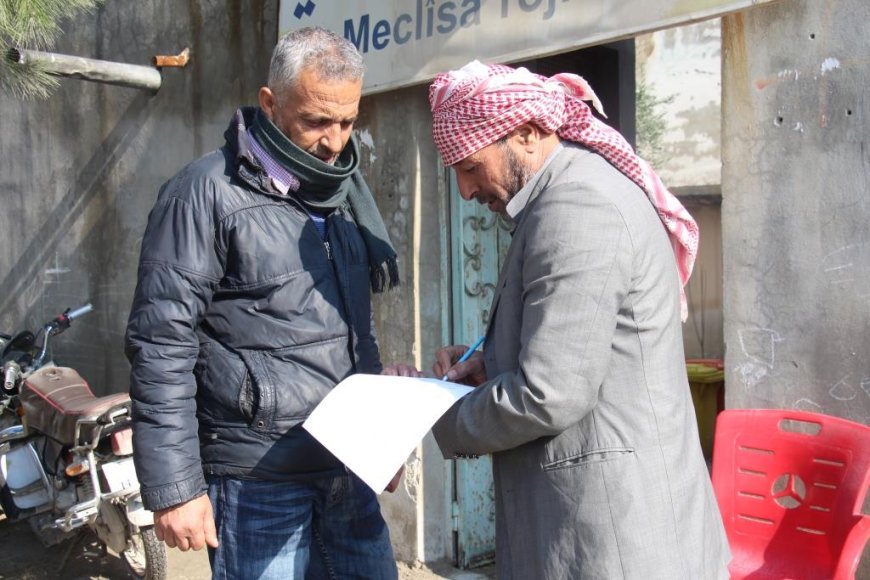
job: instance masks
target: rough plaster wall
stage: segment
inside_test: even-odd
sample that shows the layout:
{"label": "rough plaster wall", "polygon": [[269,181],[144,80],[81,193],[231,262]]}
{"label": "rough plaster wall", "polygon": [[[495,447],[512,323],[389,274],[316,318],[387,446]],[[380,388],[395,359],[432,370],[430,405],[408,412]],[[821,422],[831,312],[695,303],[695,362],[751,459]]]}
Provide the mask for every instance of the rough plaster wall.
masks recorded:
{"label": "rough plaster wall", "polygon": [[[66,34],[53,51],[93,58],[148,65],[155,54],[175,54],[190,46],[192,60],[186,69],[164,70],[163,85],[157,94],[63,78],[53,98],[43,102],[21,102],[0,94],[0,229],[4,234],[4,252],[0,253],[0,331],[10,332],[25,326],[32,329],[67,307],[91,301],[96,309],[54,342],[56,361],[77,368],[99,394],[127,390],[129,367],[123,354],[123,336],[135,283],[140,239],[159,186],[185,164],[221,145],[229,118],[239,104],[256,104],[256,93],[264,81],[277,35],[277,0],[169,1],[144,3],[108,2],[99,10],[65,25]],[[424,216],[441,216],[435,153],[428,131],[425,89],[410,90],[364,100],[361,128],[365,143],[363,165],[400,254],[404,286],[376,301],[377,324],[386,362],[411,361],[421,346],[414,343],[414,286],[411,275],[416,175],[426,184]],[[445,557],[446,467],[429,438],[408,465],[404,490],[383,500],[397,556],[405,560],[424,559],[416,552],[418,495],[427,481],[433,498],[420,508],[422,524],[429,530],[426,545],[434,559]],[[440,225],[437,219],[424,222],[418,235],[424,283],[421,289],[421,342],[430,352],[441,343],[440,310]],[[422,474],[420,459],[433,455],[433,468]],[[423,149],[419,173],[416,158],[417,146]]]}
{"label": "rough plaster wall", "polygon": [[870,229],[867,224],[870,207],[868,194],[870,109],[865,88],[870,84],[870,38],[867,34],[870,6],[865,0],[789,0],[754,9],[724,19],[723,104],[723,223],[727,407],[794,408],[839,416],[862,423],[870,422],[870,323]]}
{"label": "rough plaster wall", "polygon": [[721,213],[720,208],[715,205],[692,204],[685,200],[687,208],[697,223],[701,234],[698,253],[692,275],[686,287],[686,293],[689,305],[689,317],[683,325],[683,332],[685,355],[687,359],[722,359],[724,355],[722,301]]}
{"label": "rough plaster wall", "polygon": [[670,187],[719,185],[720,181],[720,113],[721,91],[720,60],[721,41],[720,20],[715,19],[665,30],[639,36],[636,40],[636,58],[639,81],[646,84],[652,95],[663,101],[658,109],[664,114],[666,129],[662,139],[663,161],[656,168],[665,183]]}
{"label": "rough plaster wall", "polygon": [[176,54],[187,46],[193,51],[188,69],[165,69],[162,87],[155,96],[139,90],[66,79],[48,101],[22,102],[0,94],[0,200],[0,230],[4,235],[4,250],[0,255],[0,329],[8,332],[23,326],[33,329],[65,308],[91,301],[96,309],[55,340],[55,360],[78,369],[98,394],[127,390],[129,368],[123,353],[123,335],[134,288],[139,244],[149,211],[161,183],[190,161],[221,144],[223,132],[236,105],[253,102],[266,72],[277,29],[277,0],[184,1],[160,0],[152,2],[108,2],[93,14],[83,14],[64,26],[66,33],[53,51],[93,58],[148,65],[155,54]]}
{"label": "rough plaster wall", "polygon": [[699,225],[701,236],[698,257],[686,291],[689,303],[689,318],[683,326],[685,354],[688,359],[707,358],[720,359],[724,356],[722,302],[722,270],[719,208],[715,204],[692,202],[691,195],[699,193],[719,193],[721,177],[721,28],[719,18],[642,35],[636,38],[636,67],[639,84],[644,83],[659,103],[655,112],[663,114],[664,128],[656,168],[667,185],[678,195],[689,195],[683,201]]}
{"label": "rough plaster wall", "polygon": [[[401,286],[375,298],[375,317],[383,363],[407,362],[415,364],[425,372],[432,368],[434,350],[443,344],[443,297],[449,290],[449,279],[441,273],[448,259],[444,254],[443,226],[448,215],[437,154],[430,133],[430,118],[425,85],[363,98],[358,126],[363,145],[362,168],[374,193],[400,260]],[[401,488],[394,494],[382,494],[381,501],[384,513],[390,525],[396,558],[404,561],[444,559],[449,556],[448,503],[449,489],[449,469],[430,434],[409,457]]]}

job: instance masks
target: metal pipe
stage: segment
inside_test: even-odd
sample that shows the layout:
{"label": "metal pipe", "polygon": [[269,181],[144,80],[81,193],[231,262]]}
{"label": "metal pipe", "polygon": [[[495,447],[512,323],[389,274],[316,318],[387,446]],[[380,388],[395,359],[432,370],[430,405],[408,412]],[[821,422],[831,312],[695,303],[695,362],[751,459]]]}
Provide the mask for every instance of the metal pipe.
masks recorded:
{"label": "metal pipe", "polygon": [[22,425],[14,425],[0,431],[0,444],[27,437],[27,433]]}
{"label": "metal pipe", "polygon": [[84,80],[127,87],[146,89],[156,92],[162,85],[162,76],[160,71],[152,67],[92,59],[54,53],[16,48],[10,48],[7,52],[6,57],[9,62],[19,64],[39,64],[43,70],[49,74],[57,76],[78,78]]}
{"label": "metal pipe", "polygon": [[30,365],[30,369],[33,371],[40,369],[43,365],[46,359],[49,348],[49,341],[54,334],[56,329],[54,321],[45,324],[42,330],[44,336],[42,348],[37,356],[33,360]]}

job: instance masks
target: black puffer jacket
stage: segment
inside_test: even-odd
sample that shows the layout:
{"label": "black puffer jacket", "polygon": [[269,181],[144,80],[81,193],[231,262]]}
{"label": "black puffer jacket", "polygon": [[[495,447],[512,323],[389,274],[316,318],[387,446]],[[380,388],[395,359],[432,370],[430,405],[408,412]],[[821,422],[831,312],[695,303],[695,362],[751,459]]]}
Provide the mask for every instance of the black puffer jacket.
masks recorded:
{"label": "black puffer jacket", "polygon": [[131,388],[134,417],[134,456],[146,507],[155,511],[192,499],[206,490],[204,473],[283,480],[313,477],[343,469],[342,464],[298,425],[339,381],[355,372],[380,373],[381,365],[372,327],[369,268],[366,249],[348,207],[340,207],[328,216],[328,249],[305,211],[293,198],[280,196],[251,155],[244,127],[233,121],[227,131],[227,145],[184,168],[163,186],[149,218],[142,244],[137,286],[126,335],[126,353],[132,365]]}

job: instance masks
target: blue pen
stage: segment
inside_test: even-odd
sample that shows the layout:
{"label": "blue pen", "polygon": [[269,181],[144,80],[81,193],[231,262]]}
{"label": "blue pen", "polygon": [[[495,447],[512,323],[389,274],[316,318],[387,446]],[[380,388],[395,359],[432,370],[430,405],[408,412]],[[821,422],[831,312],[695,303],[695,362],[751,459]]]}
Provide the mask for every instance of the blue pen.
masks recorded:
{"label": "blue pen", "polygon": [[[476,350],[480,347],[484,340],[485,336],[482,335],[471,345],[454,365],[462,363],[467,361]],[[446,373],[441,380],[445,381],[449,379]]]}

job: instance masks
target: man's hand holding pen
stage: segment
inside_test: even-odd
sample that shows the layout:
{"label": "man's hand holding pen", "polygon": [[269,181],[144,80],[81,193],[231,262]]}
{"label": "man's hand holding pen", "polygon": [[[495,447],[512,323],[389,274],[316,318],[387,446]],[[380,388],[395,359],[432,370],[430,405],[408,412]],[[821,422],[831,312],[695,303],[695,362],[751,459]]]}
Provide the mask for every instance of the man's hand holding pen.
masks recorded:
{"label": "man's hand holding pen", "polygon": [[436,377],[446,377],[446,380],[476,387],[487,380],[483,355],[480,351],[474,350],[468,355],[467,360],[459,362],[470,349],[464,345],[452,345],[441,348],[436,352],[433,373]]}
{"label": "man's hand holding pen", "polygon": [[[480,336],[471,346],[459,345],[454,345],[443,347],[437,351],[435,356],[436,360],[433,366],[433,372],[435,376],[447,380],[475,387],[486,381],[486,374],[483,355],[477,350],[483,342],[484,337]],[[383,367],[382,374],[389,376],[414,377],[423,377],[422,373],[414,366],[403,363],[397,363]],[[391,493],[397,489],[404,470],[404,464],[384,490]]]}
{"label": "man's hand holding pen", "polygon": [[[440,376],[442,381],[450,381],[476,387],[487,380],[483,356],[477,349],[483,344],[485,336],[481,335],[471,346],[459,345],[454,345],[443,347],[436,352],[433,372],[436,377]],[[410,365],[399,363],[384,368],[381,374],[394,376],[421,377],[422,373]]]}

